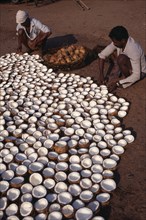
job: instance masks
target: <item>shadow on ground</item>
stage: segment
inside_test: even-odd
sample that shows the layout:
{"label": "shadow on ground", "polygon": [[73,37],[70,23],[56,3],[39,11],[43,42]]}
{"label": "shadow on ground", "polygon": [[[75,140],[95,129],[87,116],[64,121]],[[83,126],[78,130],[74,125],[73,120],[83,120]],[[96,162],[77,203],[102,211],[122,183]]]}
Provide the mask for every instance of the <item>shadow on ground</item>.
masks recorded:
{"label": "shadow on ground", "polygon": [[77,42],[77,40],[73,34],[69,34],[67,35],[62,36],[58,36],[51,38],[49,38],[47,42],[47,48],[50,49],[59,48],[71,45],[72,44],[78,43]]}

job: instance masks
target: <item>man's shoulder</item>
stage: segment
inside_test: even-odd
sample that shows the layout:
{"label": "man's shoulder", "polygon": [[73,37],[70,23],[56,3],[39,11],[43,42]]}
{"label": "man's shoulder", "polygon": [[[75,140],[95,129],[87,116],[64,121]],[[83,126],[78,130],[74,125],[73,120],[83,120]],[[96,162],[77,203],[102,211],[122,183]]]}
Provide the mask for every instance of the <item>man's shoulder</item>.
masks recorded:
{"label": "man's shoulder", "polygon": [[138,42],[136,41],[131,37],[129,37],[127,46],[126,51],[129,53],[134,54],[138,54],[136,55],[141,54],[142,50],[142,48]]}
{"label": "man's shoulder", "polygon": [[130,37],[129,37],[128,41],[129,47],[137,50],[138,49],[142,49],[140,45],[134,38]]}
{"label": "man's shoulder", "polygon": [[40,23],[40,20],[39,20],[35,18],[31,18],[31,23],[36,24]]}

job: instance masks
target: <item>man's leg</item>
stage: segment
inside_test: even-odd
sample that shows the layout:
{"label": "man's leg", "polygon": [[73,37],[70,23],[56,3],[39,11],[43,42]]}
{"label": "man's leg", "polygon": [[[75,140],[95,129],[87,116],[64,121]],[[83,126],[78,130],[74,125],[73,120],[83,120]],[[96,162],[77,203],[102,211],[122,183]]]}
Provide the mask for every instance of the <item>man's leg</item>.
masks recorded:
{"label": "man's leg", "polygon": [[126,77],[130,76],[132,72],[132,68],[130,60],[126,55],[122,54],[120,54],[117,59],[117,63],[119,67],[120,71],[124,77]]}
{"label": "man's leg", "polygon": [[44,55],[45,55],[45,54],[47,51],[47,37],[45,38],[38,43],[36,49],[35,50],[39,51],[39,54]]}
{"label": "man's leg", "polygon": [[[47,50],[47,43],[48,35],[45,34],[47,33],[40,32],[39,34],[34,40],[30,41],[28,43],[29,47],[34,50],[35,54],[36,53],[38,52],[40,55],[44,55]],[[35,42],[37,38],[37,45]],[[33,41],[34,41],[35,44],[33,45]],[[32,44],[33,46],[32,48]]]}
{"label": "man's leg", "polygon": [[132,68],[130,60],[125,54],[121,54],[116,58],[114,54],[111,57],[111,62],[107,72],[107,77],[108,81],[113,80],[111,79],[115,79],[122,76],[126,77],[130,76],[132,72]]}
{"label": "man's leg", "polygon": [[116,51],[110,56],[109,64],[110,62],[110,64],[107,71],[105,79],[106,81],[107,82],[118,77],[119,77],[119,70],[120,72],[119,67],[117,62],[117,58]]}
{"label": "man's leg", "polygon": [[28,39],[24,30],[23,29],[19,29],[18,32],[18,49],[20,47],[21,49],[23,44],[27,49],[29,52],[30,50],[30,49],[28,45]]}
{"label": "man's leg", "polygon": [[[122,77],[123,79],[123,77],[125,78],[131,75],[132,73],[132,68],[130,60],[126,55],[122,54],[120,54],[117,59],[117,64],[121,73]],[[114,91],[116,88],[116,83],[119,79],[115,77],[115,78],[109,80],[109,83],[107,85],[110,92]]]}
{"label": "man's leg", "polygon": [[39,54],[39,56],[42,56],[46,54],[47,50],[46,44],[47,42],[47,36],[46,38],[39,42],[33,50],[33,54]]}

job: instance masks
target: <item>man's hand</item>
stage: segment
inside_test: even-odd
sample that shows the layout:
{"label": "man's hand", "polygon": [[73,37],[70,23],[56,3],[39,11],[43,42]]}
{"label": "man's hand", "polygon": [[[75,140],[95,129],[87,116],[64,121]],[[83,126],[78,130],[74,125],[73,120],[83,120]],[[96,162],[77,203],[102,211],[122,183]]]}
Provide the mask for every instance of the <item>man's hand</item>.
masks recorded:
{"label": "man's hand", "polygon": [[113,79],[115,80],[111,80],[111,81],[107,83],[107,87],[110,93],[111,92],[112,92],[117,89],[117,85],[118,79]]}
{"label": "man's hand", "polygon": [[111,83],[107,85],[108,91],[111,92],[115,91],[117,88],[117,87],[116,83]]}

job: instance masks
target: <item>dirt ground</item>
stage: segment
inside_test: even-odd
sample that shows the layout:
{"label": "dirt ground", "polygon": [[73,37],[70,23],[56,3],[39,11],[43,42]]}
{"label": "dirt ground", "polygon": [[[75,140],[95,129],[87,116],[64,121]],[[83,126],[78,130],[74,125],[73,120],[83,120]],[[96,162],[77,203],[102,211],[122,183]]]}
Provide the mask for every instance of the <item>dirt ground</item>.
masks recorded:
{"label": "dirt ground", "polygon": [[[83,10],[78,6],[74,0],[59,0],[51,4],[49,0],[45,0],[39,2],[38,8],[34,5],[34,1],[27,4],[25,2],[15,5],[11,4],[10,1],[0,1],[0,56],[11,52],[15,52],[17,45],[15,30],[16,25],[15,20],[15,14],[19,9],[28,11],[31,16],[40,20],[51,28],[53,33],[50,39],[50,45],[55,44],[59,46],[76,42],[91,48],[98,44],[101,45],[107,45],[109,41],[108,34],[112,27],[118,25],[122,25],[126,27],[133,38],[140,42],[146,53],[146,5],[145,0],[83,0],[90,8],[90,10]],[[131,103],[129,113],[124,119],[123,123],[126,128],[132,128],[136,136],[136,140],[130,145],[128,145],[125,153],[122,157],[116,173],[116,178],[118,186],[112,195],[110,205],[102,210],[102,214],[106,220],[142,220],[146,219],[146,171],[145,173],[146,163],[146,78],[127,89],[117,90],[116,95],[124,98]],[[86,76],[91,76],[96,80],[98,80],[98,67],[97,60],[96,60],[87,66],[73,72]]]}

